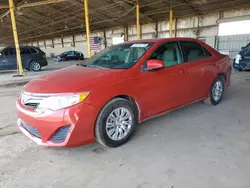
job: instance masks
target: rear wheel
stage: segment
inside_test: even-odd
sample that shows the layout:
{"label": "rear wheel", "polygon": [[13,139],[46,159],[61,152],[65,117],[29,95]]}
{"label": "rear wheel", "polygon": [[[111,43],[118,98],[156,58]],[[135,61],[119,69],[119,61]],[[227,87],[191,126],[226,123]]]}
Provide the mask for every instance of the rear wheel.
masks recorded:
{"label": "rear wheel", "polygon": [[38,62],[34,61],[33,60],[30,64],[29,69],[32,71],[36,72],[41,70],[41,66]]}
{"label": "rear wheel", "polygon": [[98,142],[103,145],[109,147],[117,147],[127,142],[132,134],[135,126],[136,125],[136,121],[135,112],[132,104],[128,101],[124,99],[120,98],[116,98],[107,103],[103,108],[100,113],[97,119],[95,127],[95,134],[97,142]]}
{"label": "rear wheel", "polygon": [[208,98],[203,101],[207,104],[216,105],[220,103],[223,97],[225,89],[225,80],[223,76],[218,76],[214,81],[210,89],[210,93]]}

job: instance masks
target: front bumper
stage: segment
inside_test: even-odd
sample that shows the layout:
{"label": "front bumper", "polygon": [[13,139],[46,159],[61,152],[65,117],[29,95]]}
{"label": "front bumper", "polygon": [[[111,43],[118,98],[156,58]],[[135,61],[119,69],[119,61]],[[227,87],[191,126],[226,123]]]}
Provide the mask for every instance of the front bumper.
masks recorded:
{"label": "front bumper", "polygon": [[59,62],[63,60],[62,59],[58,57],[55,57],[54,60],[55,62]]}
{"label": "front bumper", "polygon": [[85,104],[81,103],[68,108],[56,111],[42,111],[37,109],[35,110],[26,107],[21,104],[19,99],[16,104],[18,115],[18,120],[17,122],[18,126],[23,133],[38,144],[43,146],[64,147],[69,147],[78,146],[94,142],[95,139],[94,134],[94,126],[97,115],[95,108],[90,105]]}
{"label": "front bumper", "polygon": [[235,63],[235,58],[233,61],[233,68],[235,69],[250,70],[250,61],[248,60],[241,60],[240,59],[239,64]]}

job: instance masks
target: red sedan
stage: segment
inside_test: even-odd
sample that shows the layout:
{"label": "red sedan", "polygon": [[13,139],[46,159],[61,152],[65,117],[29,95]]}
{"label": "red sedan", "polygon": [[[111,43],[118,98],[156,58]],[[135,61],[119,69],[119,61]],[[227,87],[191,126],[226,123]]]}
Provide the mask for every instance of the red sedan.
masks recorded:
{"label": "red sedan", "polygon": [[197,101],[204,101],[215,106],[222,101],[224,92],[230,86],[231,64],[229,57],[221,54],[201,41],[188,38],[176,38],[174,39],[158,39],[129,42],[113,46],[97,54],[83,63],[53,72],[30,82],[25,86],[16,104],[18,115],[18,125],[22,132],[37,143],[46,146],[68,147],[82,145],[96,141],[108,147],[118,147],[129,140],[137,124],[150,118]]}

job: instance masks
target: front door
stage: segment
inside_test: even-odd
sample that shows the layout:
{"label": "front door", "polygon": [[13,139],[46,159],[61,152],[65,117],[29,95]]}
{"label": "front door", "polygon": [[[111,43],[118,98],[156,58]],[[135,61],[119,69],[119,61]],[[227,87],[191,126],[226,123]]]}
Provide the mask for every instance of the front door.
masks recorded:
{"label": "front door", "polygon": [[142,91],[141,96],[142,101],[145,114],[146,117],[154,115],[185,104],[190,100],[188,94],[189,88],[187,76],[180,49],[178,42],[169,42],[159,46],[149,59],[157,59],[162,60],[165,64],[165,68],[160,70],[153,71],[147,72],[141,72],[139,78],[139,89]]}
{"label": "front door", "polygon": [[2,54],[0,57],[0,70],[4,70],[8,69],[7,62],[5,56]]}
{"label": "front door", "polygon": [[16,49],[14,48],[8,48],[8,53],[5,58],[6,58],[6,62],[7,62],[8,69],[17,69],[17,64]]}

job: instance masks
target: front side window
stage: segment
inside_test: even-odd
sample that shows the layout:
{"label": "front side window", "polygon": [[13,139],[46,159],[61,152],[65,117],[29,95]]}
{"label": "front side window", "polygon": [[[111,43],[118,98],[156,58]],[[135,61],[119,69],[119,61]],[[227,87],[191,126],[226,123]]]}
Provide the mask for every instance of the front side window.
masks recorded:
{"label": "front side window", "polygon": [[123,43],[125,44],[116,45],[98,53],[94,56],[88,60],[83,63],[85,64],[81,64],[82,66],[91,67],[107,68],[114,69],[127,69],[133,66],[143,55],[152,45],[154,43]]}
{"label": "front side window", "polygon": [[70,51],[66,54],[69,56],[74,56],[74,52],[72,51]]}
{"label": "front side window", "polygon": [[184,62],[190,62],[199,60],[207,57],[211,55],[209,53],[205,53],[205,52],[202,46],[199,44],[193,41],[181,41],[180,43],[182,47],[182,50],[184,58]]}
{"label": "front side window", "polygon": [[2,52],[4,56],[6,56],[10,55],[10,48],[5,48],[5,50],[4,48]]}
{"label": "front side window", "polygon": [[178,43],[176,42],[171,42],[164,44],[157,48],[157,50],[151,55],[150,59],[154,59],[163,61],[165,65],[165,67],[168,67],[180,64],[183,62],[179,47]]}

